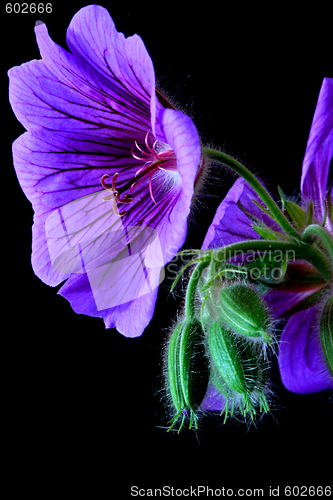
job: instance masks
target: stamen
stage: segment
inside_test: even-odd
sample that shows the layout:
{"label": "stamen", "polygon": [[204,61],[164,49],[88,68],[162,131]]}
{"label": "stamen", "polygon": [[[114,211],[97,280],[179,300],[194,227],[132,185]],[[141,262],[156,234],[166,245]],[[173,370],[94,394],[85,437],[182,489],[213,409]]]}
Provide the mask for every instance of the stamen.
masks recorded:
{"label": "stamen", "polygon": [[116,181],[119,175],[118,171],[117,173],[114,174],[112,180],[112,187],[115,193],[118,193],[118,191],[116,187]]}
{"label": "stamen", "polygon": [[114,199],[114,195],[112,192],[112,194],[105,196],[102,197],[102,200],[105,201],[109,201],[113,199]]}
{"label": "stamen", "polygon": [[117,192],[116,199],[118,202],[123,203],[132,203],[134,199],[135,198],[130,197],[130,196],[127,192],[124,196],[125,199],[121,199],[119,195],[119,192]]}
{"label": "stamen", "polygon": [[152,200],[156,206],[156,204],[157,204],[154,198],[152,190],[152,178],[154,174],[154,172],[150,175],[149,182],[149,189]]}
{"label": "stamen", "polygon": [[116,198],[114,198],[113,203],[113,209],[114,213],[120,217],[124,216],[127,212],[127,210],[123,211],[125,212],[119,213],[116,203]]}
{"label": "stamen", "polygon": [[140,173],[146,169],[146,165],[145,165],[142,167],[136,172],[134,177],[137,177]]}
{"label": "stamen", "polygon": [[115,197],[116,193],[115,193],[112,185],[112,188],[107,185],[106,186],[105,179],[111,176],[108,175],[110,174],[104,174],[101,179],[101,183],[102,185],[106,190],[111,192],[111,194],[106,196],[103,196],[102,199],[104,201],[108,201],[112,200]]}
{"label": "stamen", "polygon": [[[147,149],[151,152],[149,153],[154,154],[154,152],[150,147],[148,141],[149,133],[149,129],[148,132],[146,134],[145,138],[145,142]],[[155,141],[154,145],[155,145],[157,141]],[[155,153],[156,155],[156,152]]]}
{"label": "stamen", "polygon": [[128,193],[124,194],[124,198],[120,198],[120,193],[116,186],[116,182],[119,174],[118,172],[113,175],[112,182],[112,187],[105,184],[105,179],[109,177],[109,174],[104,174],[101,179],[101,183],[103,187],[107,190],[111,192],[111,194],[103,197],[102,198],[103,201],[108,201],[113,200],[113,210],[116,215],[122,217],[127,213],[127,209],[126,211],[119,213],[116,202],[123,203],[121,204],[133,202],[134,198],[129,195]]}
{"label": "stamen", "polygon": [[144,141],[149,153],[148,153],[141,148],[136,141],[134,143],[131,150],[132,157],[136,159],[141,161],[145,161],[145,158],[140,157],[135,154],[134,151],[134,147],[135,147],[144,155],[150,157],[151,157],[152,154],[154,158],[158,158],[158,154],[156,150],[156,145],[158,141],[156,139],[153,145],[153,148],[150,147],[148,140],[149,135],[150,131],[148,131],[145,136],[145,140]]}
{"label": "stamen", "polygon": [[135,142],[132,147],[131,151],[132,157],[136,159],[141,161],[142,159],[142,158],[134,154],[134,146],[137,146],[138,148],[136,141]]}
{"label": "stamen", "polygon": [[108,187],[105,183],[105,179],[110,177],[109,174],[104,174],[101,179],[101,183],[103,187],[107,190],[110,190],[109,185]]}
{"label": "stamen", "polygon": [[[148,130],[144,139],[146,150],[140,147],[136,140],[131,149],[131,154],[134,159],[138,161],[144,162],[143,167],[139,168],[136,172],[133,179],[124,184],[120,190],[115,186],[119,175],[117,171],[112,178],[112,186],[106,185],[105,180],[110,176],[107,174],[103,175],[101,181],[102,186],[111,193],[109,195],[102,197],[103,201],[108,201],[113,200],[113,209],[116,215],[121,216],[125,215],[128,211],[119,212],[117,206],[117,202],[123,204],[133,203],[134,199],[131,195],[134,189],[138,187],[144,180],[149,179],[148,182],[149,193],[154,204],[157,204],[153,194],[152,179],[155,173],[160,170],[165,170],[173,171],[177,170],[177,163],[173,149],[167,149],[159,152],[156,150],[158,142],[156,139],[150,147],[149,140],[150,129]],[[122,192],[129,190],[129,193],[125,193],[121,198]],[[135,148],[140,152],[140,156],[135,152]]]}
{"label": "stamen", "polygon": [[[130,193],[132,192],[134,188],[141,184],[148,176],[152,176],[155,172],[154,171],[156,167],[155,164],[154,164],[147,168],[148,171],[144,174],[142,178],[136,181],[131,185],[130,189]],[[143,167],[140,171],[144,171],[145,169],[145,167]],[[139,170],[136,175],[134,176],[137,176]]]}
{"label": "stamen", "polygon": [[147,156],[150,156],[150,154],[144,151],[137,143],[137,141],[135,141],[135,144],[138,150],[143,154]]}

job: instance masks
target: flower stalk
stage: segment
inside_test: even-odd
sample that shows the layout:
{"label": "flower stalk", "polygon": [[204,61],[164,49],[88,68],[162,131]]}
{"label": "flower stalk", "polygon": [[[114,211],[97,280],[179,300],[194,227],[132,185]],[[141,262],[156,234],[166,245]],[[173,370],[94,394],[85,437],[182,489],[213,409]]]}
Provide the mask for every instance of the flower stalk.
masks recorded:
{"label": "flower stalk", "polygon": [[287,234],[294,238],[299,239],[299,234],[290,223],[271,196],[256,177],[242,164],[230,156],[220,151],[205,147],[203,147],[201,151],[212,159],[225,165],[244,178],[252,188],[253,188],[260,198],[265,204],[271,213],[271,217],[276,221]]}
{"label": "flower stalk", "polygon": [[330,256],[331,261],[333,264],[333,238],[331,234],[323,227],[316,224],[311,224],[304,230],[303,237],[303,241],[306,243],[311,243],[312,236],[315,236],[320,239]]}

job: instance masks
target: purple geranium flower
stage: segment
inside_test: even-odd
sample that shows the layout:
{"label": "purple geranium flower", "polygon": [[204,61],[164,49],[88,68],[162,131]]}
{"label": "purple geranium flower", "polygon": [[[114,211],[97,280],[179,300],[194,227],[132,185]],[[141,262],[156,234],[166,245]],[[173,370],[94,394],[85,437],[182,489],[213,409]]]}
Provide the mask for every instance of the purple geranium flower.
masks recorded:
{"label": "purple geranium flower", "polygon": [[[276,289],[268,292],[266,296],[273,313],[278,318],[289,316],[280,340],[279,365],[282,382],[288,390],[298,393],[310,393],[333,388],[333,378],[326,363],[320,342],[318,314],[318,307],[310,306],[297,311],[297,306],[315,293],[320,293],[326,283],[319,278],[311,265],[302,261],[296,261],[289,266],[289,280]],[[313,204],[313,219],[321,225],[325,219],[325,227],[332,233],[333,223],[331,213],[325,217],[325,200],[332,204],[332,189],[328,194],[328,180],[330,164],[333,157],[333,79],[325,78],[321,88],[310,132],[303,164],[301,183],[302,203],[305,208],[311,200]],[[260,202],[258,196],[243,179],[239,177],[218,208],[213,221],[207,232],[202,248],[217,248],[235,242],[260,238],[253,226],[253,220],[258,220],[270,229],[275,230],[274,223],[253,201]],[[211,386],[201,407],[217,411],[223,408],[223,397]],[[306,285],[304,277],[313,277]]]}
{"label": "purple geranium flower", "polygon": [[67,279],[59,293],[69,300],[75,312],[103,318],[107,328],[115,327],[124,335],[134,337],[140,335],[151,319],[154,311],[161,269],[176,253],[185,241],[188,216],[201,157],[200,139],[192,120],[174,107],[156,90],[153,64],[139,35],[126,38],[116,30],[109,13],[103,7],[92,5],[80,10],[73,18],[67,31],[68,52],[50,40],[45,24],[38,22],[35,31],[42,59],[32,61],[10,70],[10,102],[17,117],[27,131],[13,143],[14,164],[19,181],[35,212],[33,230],[32,263],[35,274],[48,285],[55,286]]}

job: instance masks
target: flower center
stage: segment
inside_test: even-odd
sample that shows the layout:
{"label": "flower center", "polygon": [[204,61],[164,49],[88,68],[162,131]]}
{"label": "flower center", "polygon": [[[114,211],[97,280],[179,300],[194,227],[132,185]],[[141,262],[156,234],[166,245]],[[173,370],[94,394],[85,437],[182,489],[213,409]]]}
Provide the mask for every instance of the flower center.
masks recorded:
{"label": "flower center", "polygon": [[[133,179],[120,188],[116,188],[116,183],[119,173],[115,173],[112,178],[112,186],[105,185],[105,179],[109,177],[109,174],[103,175],[101,179],[102,186],[112,194],[102,197],[103,201],[113,200],[113,209],[116,215],[122,217],[128,212],[126,210],[120,213],[117,207],[117,202],[121,204],[127,204],[134,201],[133,191],[145,180],[149,177],[149,184],[148,182],[150,196],[154,204],[157,203],[153,194],[152,183],[152,179],[155,173],[161,170],[177,171],[177,162],[175,154],[172,149],[156,150],[158,142],[156,140],[151,148],[148,142],[149,130],[145,137],[145,144],[147,151],[141,148],[135,140],[131,152],[132,157],[139,161],[143,161],[145,165],[136,171]],[[124,194],[124,198],[120,198],[123,192],[129,190],[129,193]],[[134,152],[134,148],[137,148],[137,152]]]}

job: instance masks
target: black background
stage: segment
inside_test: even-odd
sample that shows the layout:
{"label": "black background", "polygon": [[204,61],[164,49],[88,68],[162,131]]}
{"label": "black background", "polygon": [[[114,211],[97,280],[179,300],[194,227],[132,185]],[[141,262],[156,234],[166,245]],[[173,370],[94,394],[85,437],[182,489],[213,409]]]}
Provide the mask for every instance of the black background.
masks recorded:
{"label": "black background", "polygon": [[[203,418],[198,434],[184,429],[180,435],[165,432],[166,420],[161,396],[162,348],[169,327],[181,301],[181,289],[175,297],[169,296],[167,280],[160,288],[155,316],[141,338],[127,339],[114,330],[105,330],[103,320],[75,314],[67,301],[35,276],[30,265],[32,209],[20,188],[12,165],[11,144],[24,130],[17,121],[8,103],[6,70],[40,56],[33,31],[36,19],[46,21],[51,38],[64,47],[66,29],[73,15],[86,3],[53,2],[53,14],[2,14],[2,63],[4,139],[2,143],[3,260],[5,300],[3,309],[4,379],[9,441],[8,463],[21,474],[32,466],[33,473],[29,473],[29,489],[40,487],[40,478],[48,478],[49,487],[56,488],[68,477],[73,492],[99,474],[94,487],[106,482],[109,494],[119,489],[120,498],[128,497],[131,484],[146,488],[163,486],[186,487],[204,484],[213,487],[264,487],[267,494],[269,486],[331,484],[328,465],[332,441],[332,404],[327,393],[304,395],[291,394],[282,387],[278,373],[272,374],[276,393],[272,413],[250,428],[235,420],[225,425],[217,418]],[[157,76],[164,87],[193,118],[203,141],[235,155],[263,179],[276,195],[277,183],[289,194],[298,194],[302,162],[314,110],[323,77],[333,77],[331,28],[329,24],[330,13],[311,7],[300,9],[279,4],[259,8],[251,3],[214,7],[211,2],[179,8],[178,2],[162,5],[137,2],[134,7],[105,2],[118,30],[128,36],[136,32],[142,37],[153,60]],[[206,186],[205,205],[196,212],[197,226],[190,228],[187,246],[200,246],[217,207],[234,180],[228,174],[216,170]]]}

